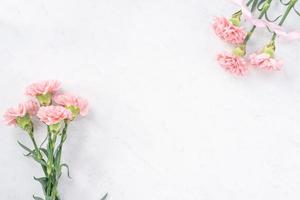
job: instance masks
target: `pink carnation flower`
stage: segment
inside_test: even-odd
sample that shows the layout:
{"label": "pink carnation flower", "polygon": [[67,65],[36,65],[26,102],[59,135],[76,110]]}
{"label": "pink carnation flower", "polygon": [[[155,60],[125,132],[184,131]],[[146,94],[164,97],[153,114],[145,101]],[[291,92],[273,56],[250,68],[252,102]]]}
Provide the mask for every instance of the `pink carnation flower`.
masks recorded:
{"label": "pink carnation flower", "polygon": [[57,123],[65,119],[72,119],[72,113],[68,110],[65,108],[61,106],[44,106],[46,107],[41,107],[38,112],[37,115],[41,121],[48,125],[56,124]]}
{"label": "pink carnation flower", "polygon": [[236,26],[232,24],[229,20],[224,17],[217,17],[214,22],[213,25],[213,27],[214,31],[219,38],[229,43],[234,44],[234,45],[243,43],[247,35],[247,32],[242,28]]}
{"label": "pink carnation flower", "polygon": [[38,101],[34,99],[30,99],[32,100],[29,100],[23,103],[26,109],[26,112],[31,116],[32,116],[36,115],[40,107]]}
{"label": "pink carnation flower", "polygon": [[82,116],[86,116],[88,114],[89,108],[88,101],[85,99],[81,98],[81,97],[69,94],[61,94],[54,96],[53,100],[58,104],[66,107],[70,106],[74,106],[78,108],[79,108],[81,117]]}
{"label": "pink carnation flower", "polygon": [[249,56],[249,58],[250,64],[257,68],[259,68],[268,71],[278,71],[282,69],[283,64],[282,60],[277,60],[273,58],[269,55],[265,53],[254,53]]}
{"label": "pink carnation flower", "polygon": [[19,117],[24,117],[26,113],[26,109],[24,105],[25,104],[19,104],[18,106],[9,108],[4,114],[4,123],[8,125],[16,125],[17,121],[16,123],[16,118]]}
{"label": "pink carnation flower", "polygon": [[244,58],[228,53],[221,53],[217,55],[217,60],[220,65],[227,71],[228,71],[233,74],[240,75],[245,75],[245,74],[247,70],[246,62]]}
{"label": "pink carnation flower", "polygon": [[24,117],[27,113],[31,116],[35,116],[39,109],[39,105],[37,101],[33,100],[31,100],[18,104],[18,106],[10,108],[5,112],[4,117],[4,123],[8,125],[16,125],[17,122],[16,121],[17,117]]}
{"label": "pink carnation flower", "polygon": [[61,84],[59,81],[55,80],[44,80],[46,81],[42,81],[35,83],[32,84],[26,88],[25,94],[29,96],[34,96],[46,94],[48,93],[53,94],[59,90],[61,86]]}

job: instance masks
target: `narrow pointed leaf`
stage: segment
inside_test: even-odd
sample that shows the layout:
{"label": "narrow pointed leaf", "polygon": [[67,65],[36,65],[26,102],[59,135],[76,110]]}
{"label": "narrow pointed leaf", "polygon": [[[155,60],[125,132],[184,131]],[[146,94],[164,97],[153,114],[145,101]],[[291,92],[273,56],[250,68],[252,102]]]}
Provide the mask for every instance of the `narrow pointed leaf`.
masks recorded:
{"label": "narrow pointed leaf", "polygon": [[52,200],[51,196],[46,196],[46,200]]}
{"label": "narrow pointed leaf", "polygon": [[48,138],[48,134],[46,137],[42,142],[40,146],[40,149],[42,147],[47,140]]}
{"label": "narrow pointed leaf", "polygon": [[40,148],[40,150],[44,153],[47,158],[48,158],[48,151],[44,148]]}
{"label": "narrow pointed leaf", "polygon": [[107,198],[108,194],[107,192],[100,200],[105,200]]}
{"label": "narrow pointed leaf", "polygon": [[265,14],[265,19],[268,21],[272,23],[277,21],[281,16],[282,18],[282,15],[277,16],[275,19],[271,20],[268,16],[267,11]]}
{"label": "narrow pointed leaf", "polygon": [[33,199],[38,200],[45,200],[43,198],[33,195]]}
{"label": "narrow pointed leaf", "polygon": [[281,4],[284,4],[282,5],[287,6],[288,5],[290,1],[284,2],[282,1],[284,0],[280,0]]}
{"label": "narrow pointed leaf", "polygon": [[28,157],[32,155],[32,153],[30,152],[26,154],[22,154],[26,157]]}
{"label": "narrow pointed leaf", "polygon": [[300,16],[300,13],[294,6],[293,9],[298,16]]}
{"label": "narrow pointed leaf", "polygon": [[48,178],[46,177],[39,177],[41,178],[32,177],[41,184],[43,189],[44,194],[46,194],[47,188],[47,184]]}
{"label": "narrow pointed leaf", "polygon": [[30,153],[33,153],[33,150],[32,150],[20,142],[18,140],[18,144],[25,150]]}
{"label": "narrow pointed leaf", "polygon": [[34,157],[34,160],[41,164],[41,165],[46,166],[47,166],[47,164],[44,160],[40,159],[39,159],[36,157]]}
{"label": "narrow pointed leaf", "polygon": [[65,167],[67,170],[67,174],[70,179],[72,178],[70,175],[69,170],[69,166],[68,165],[64,163],[65,164],[61,164],[61,167]]}

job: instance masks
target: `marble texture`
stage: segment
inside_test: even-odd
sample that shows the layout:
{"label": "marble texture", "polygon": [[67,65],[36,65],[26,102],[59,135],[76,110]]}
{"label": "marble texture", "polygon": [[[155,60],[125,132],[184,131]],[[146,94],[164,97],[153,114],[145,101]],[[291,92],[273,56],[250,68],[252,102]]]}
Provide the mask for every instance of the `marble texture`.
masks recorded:
{"label": "marble texture", "polygon": [[[71,126],[63,158],[70,165],[72,180],[63,175],[60,189],[64,200],[99,200],[101,195],[109,192],[109,200],[281,200],[295,200],[300,198],[300,121],[300,73],[299,58],[300,46],[298,41],[293,42],[279,41],[277,55],[285,60],[284,71],[276,73],[265,73],[253,70],[246,77],[236,78],[226,73],[216,64],[215,57],[216,53],[230,48],[215,37],[210,27],[215,15],[229,15],[236,8],[228,1],[212,0],[208,2],[195,0],[1,0],[0,5],[0,66],[1,113],[22,99],[25,86],[36,80],[54,78],[62,81],[65,89],[89,98],[92,108],[90,115],[75,122]],[[30,160],[22,156],[23,151],[16,144],[17,139],[30,145],[27,137],[21,130],[1,125],[0,160],[0,199],[13,200],[32,199],[32,193],[41,194],[41,187],[31,177],[41,175],[41,169]],[[262,47],[269,37],[267,32],[259,31],[254,37],[263,43],[250,43],[252,50]],[[289,20],[288,28],[294,23],[300,28],[299,19],[294,14]],[[43,138],[43,128],[36,133],[39,141]]]}

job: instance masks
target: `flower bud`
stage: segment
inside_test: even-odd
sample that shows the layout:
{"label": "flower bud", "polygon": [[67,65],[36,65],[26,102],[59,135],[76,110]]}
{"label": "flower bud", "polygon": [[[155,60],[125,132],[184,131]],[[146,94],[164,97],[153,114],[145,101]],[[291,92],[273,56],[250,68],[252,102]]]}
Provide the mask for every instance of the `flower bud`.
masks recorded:
{"label": "flower bud", "polygon": [[272,41],[264,47],[263,52],[269,55],[270,57],[274,57],[276,46],[275,48],[275,43],[276,42]]}

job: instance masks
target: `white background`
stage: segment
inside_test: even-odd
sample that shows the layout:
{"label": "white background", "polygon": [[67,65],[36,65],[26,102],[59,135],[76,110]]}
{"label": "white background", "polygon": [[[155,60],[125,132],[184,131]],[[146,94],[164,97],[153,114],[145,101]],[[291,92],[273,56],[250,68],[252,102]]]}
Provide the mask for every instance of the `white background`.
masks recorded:
{"label": "white background", "polygon": [[[213,18],[218,15],[228,16],[237,8],[227,1],[213,0],[207,1],[191,0],[0,0],[0,69],[1,113],[22,100],[25,87],[34,81],[46,79],[57,79],[63,82],[64,89],[88,98],[92,108],[89,116],[72,123],[63,158],[70,166],[72,180],[63,175],[60,189],[63,200],[97,200],[108,191],[110,200],[298,200],[300,196],[300,89],[299,42],[279,41],[277,56],[285,60],[284,71],[270,74],[252,69],[246,77],[235,77],[223,71],[215,61],[216,53],[230,48],[216,38],[210,27]],[[32,200],[31,194],[41,194],[41,186],[31,178],[42,174],[39,166],[29,159],[22,156],[23,150],[16,144],[17,139],[30,146],[29,138],[19,129],[1,125],[0,160],[0,200]],[[259,50],[268,41],[270,34],[264,30],[253,36],[259,43],[250,42],[249,51]],[[289,19],[288,28],[300,21],[294,14]],[[43,139],[44,127],[36,133],[39,141]]]}

